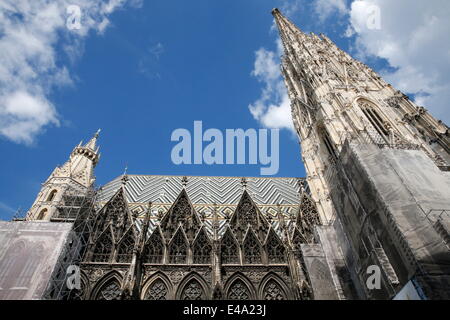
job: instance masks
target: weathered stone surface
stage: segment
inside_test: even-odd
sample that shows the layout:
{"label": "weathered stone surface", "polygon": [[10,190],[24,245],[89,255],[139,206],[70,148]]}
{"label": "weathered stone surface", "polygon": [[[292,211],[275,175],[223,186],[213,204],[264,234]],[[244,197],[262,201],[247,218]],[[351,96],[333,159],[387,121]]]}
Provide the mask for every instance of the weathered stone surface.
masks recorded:
{"label": "weathered stone surface", "polygon": [[56,265],[61,252],[71,231],[72,223],[28,222],[10,222],[0,221],[0,300],[27,300],[42,299]]}

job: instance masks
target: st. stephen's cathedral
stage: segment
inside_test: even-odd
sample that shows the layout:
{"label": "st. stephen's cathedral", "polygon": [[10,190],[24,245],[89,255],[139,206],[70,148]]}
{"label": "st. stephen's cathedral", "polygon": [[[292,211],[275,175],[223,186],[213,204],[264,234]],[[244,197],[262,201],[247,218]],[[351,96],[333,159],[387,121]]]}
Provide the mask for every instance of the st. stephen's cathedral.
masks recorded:
{"label": "st. stephen's cathedral", "polygon": [[[275,8],[273,13],[285,49],[281,67],[291,103],[294,125],[301,143],[301,156],[307,172],[307,178],[165,176],[123,174],[100,188],[94,188],[94,169],[99,160],[98,133],[89,141],[76,146],[65,164],[56,168],[45,182],[25,218],[0,223],[0,299],[69,299],[218,300],[399,299],[450,299],[450,149],[449,128],[388,83],[369,67],[349,56],[324,35],[305,34]],[[68,287],[69,268],[80,278]],[[378,274],[378,285],[369,278]]]}

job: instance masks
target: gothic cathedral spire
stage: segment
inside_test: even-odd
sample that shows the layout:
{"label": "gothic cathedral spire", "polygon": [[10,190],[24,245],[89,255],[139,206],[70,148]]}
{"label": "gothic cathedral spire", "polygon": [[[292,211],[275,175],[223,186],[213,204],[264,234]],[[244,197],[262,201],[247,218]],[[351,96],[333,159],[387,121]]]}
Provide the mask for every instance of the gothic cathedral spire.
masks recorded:
{"label": "gothic cathedral spire", "polygon": [[323,223],[329,223],[334,216],[329,194],[332,187],[326,177],[332,174],[332,168],[345,142],[357,140],[363,143],[389,147],[402,145],[423,150],[436,164],[442,170],[448,170],[450,163],[450,143],[448,127],[429,114],[425,108],[418,106],[406,96],[386,82],[368,66],[356,60],[339,48],[326,35],[305,34],[276,9],[272,9],[272,13],[278,28],[284,51],[281,67],[291,104],[291,110],[294,126],[301,141],[302,156],[305,166],[312,195],[316,203]]}
{"label": "gothic cathedral spire", "polygon": [[42,185],[42,187],[35,201],[27,214],[26,220],[50,220],[56,213],[58,204],[62,201],[64,194],[70,190],[72,194],[74,193],[80,196],[84,196],[92,186],[95,181],[94,169],[100,158],[99,148],[97,145],[97,141],[100,131],[99,129],[92,138],[85,144],[81,142],[74,148],[68,160],[64,165],[56,167],[46,181]]}

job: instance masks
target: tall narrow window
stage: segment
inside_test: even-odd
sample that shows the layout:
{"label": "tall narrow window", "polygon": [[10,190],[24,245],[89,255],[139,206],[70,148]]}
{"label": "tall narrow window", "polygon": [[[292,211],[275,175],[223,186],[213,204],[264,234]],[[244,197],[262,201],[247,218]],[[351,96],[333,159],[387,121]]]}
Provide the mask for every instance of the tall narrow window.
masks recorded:
{"label": "tall narrow window", "polygon": [[107,229],[100,237],[96,242],[96,243],[93,254],[92,259],[93,262],[108,262],[110,259],[111,254],[113,245],[112,241],[111,232]]}
{"label": "tall narrow window", "polygon": [[237,244],[232,235],[230,230],[228,228],[227,230],[222,238],[221,243],[221,260],[222,264],[234,264],[239,263],[239,249]]}
{"label": "tall narrow window", "polygon": [[163,263],[163,258],[164,252],[163,241],[160,234],[158,229],[155,229],[155,230],[150,237],[145,246],[143,257],[144,257],[144,263],[151,263],[158,264]]}
{"label": "tall narrow window", "polygon": [[284,246],[279,238],[275,233],[273,230],[271,230],[268,237],[266,245],[267,254],[269,263],[284,263],[286,262],[285,255],[285,250]]}
{"label": "tall narrow window", "polygon": [[132,230],[130,229],[123,238],[120,242],[118,247],[116,261],[119,262],[129,263],[132,259],[134,246],[135,245],[135,241]]}
{"label": "tall narrow window", "polygon": [[211,259],[211,252],[212,248],[208,238],[206,234],[205,233],[204,229],[202,229],[196,239],[194,243],[193,250],[193,262],[196,264],[206,264],[210,263]]}
{"label": "tall narrow window", "polygon": [[321,131],[324,144],[330,156],[335,159],[337,158],[337,154],[333,143],[327,131],[323,128]]}
{"label": "tall narrow window", "polygon": [[390,141],[388,140],[389,136],[389,132],[382,118],[379,114],[371,104],[365,101],[358,101],[358,104],[362,111],[373,127],[377,132],[385,141]]}
{"label": "tall narrow window", "polygon": [[180,228],[177,233],[175,235],[170,245],[169,250],[169,262],[172,263],[186,263],[187,261],[187,254],[188,246],[187,241],[183,235],[183,234]]}
{"label": "tall narrow window", "polygon": [[244,262],[248,264],[258,264],[262,263],[261,254],[261,248],[259,243],[256,237],[253,232],[249,231],[244,241]]}
{"label": "tall narrow window", "polygon": [[39,214],[37,219],[39,220],[43,220],[44,219],[47,212],[47,209],[42,209],[44,210],[41,210]]}
{"label": "tall narrow window", "polygon": [[58,190],[52,190],[47,199],[48,202],[53,201],[56,195],[57,191]]}

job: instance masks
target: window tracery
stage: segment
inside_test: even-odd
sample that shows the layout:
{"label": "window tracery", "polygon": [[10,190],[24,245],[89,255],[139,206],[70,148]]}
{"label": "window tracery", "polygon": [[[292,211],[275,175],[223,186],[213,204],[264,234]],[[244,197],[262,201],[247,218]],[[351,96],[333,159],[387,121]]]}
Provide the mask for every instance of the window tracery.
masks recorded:
{"label": "window tracery", "polygon": [[126,234],[122,240],[120,241],[119,246],[117,250],[117,254],[116,261],[119,262],[131,262],[131,258],[132,259],[135,242],[134,236],[132,230],[130,229]]}
{"label": "window tracery", "polygon": [[163,241],[159,233],[158,229],[155,229],[155,230],[150,237],[145,246],[145,247],[143,255],[143,259],[144,263],[152,263],[156,264],[163,263],[163,259],[164,251]]}
{"label": "window tracery", "polygon": [[285,248],[283,244],[279,238],[272,229],[268,237],[266,245],[267,254],[269,263],[282,263],[286,261],[285,256]]}
{"label": "window tracery", "polygon": [[286,296],[284,291],[281,287],[275,280],[271,279],[266,284],[263,291],[263,299],[266,300],[286,300]]}
{"label": "window tracery", "polygon": [[205,294],[203,289],[199,282],[195,279],[191,279],[186,285],[183,289],[182,293],[181,294],[181,300],[202,300],[205,298]]}
{"label": "window tracery", "polygon": [[222,239],[221,244],[221,260],[222,264],[228,264],[239,263],[239,249],[237,244],[233,238],[231,234],[229,228],[225,233]]}
{"label": "window tracery", "polygon": [[111,252],[112,254],[113,243],[111,234],[108,228],[100,237],[96,242],[93,252],[92,259],[93,262],[107,262],[110,260]]}
{"label": "window tracery", "polygon": [[250,292],[247,286],[242,280],[238,279],[232,283],[232,284],[229,289],[229,291],[227,297],[230,300],[250,300]]}
{"label": "window tracery", "polygon": [[261,248],[259,243],[256,237],[253,232],[249,231],[244,241],[244,262],[250,264],[257,264],[262,263],[261,254]]}
{"label": "window tracery", "polygon": [[111,279],[105,284],[103,286],[99,291],[97,295],[95,300],[119,300],[121,294],[120,285],[118,281],[114,279]]}
{"label": "window tracery", "polygon": [[194,243],[193,252],[193,262],[197,264],[206,264],[211,262],[211,252],[212,248],[209,240],[203,228],[202,230],[198,236]]}
{"label": "window tracery", "polygon": [[187,253],[188,251],[187,242],[180,228],[177,233],[175,235],[170,245],[169,250],[169,262],[172,263],[186,263],[187,261]]}
{"label": "window tracery", "polygon": [[150,286],[146,293],[145,298],[147,300],[167,300],[168,298],[168,289],[165,283],[160,279],[156,279]]}

